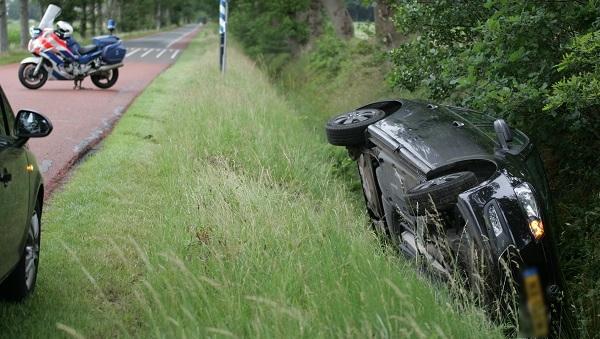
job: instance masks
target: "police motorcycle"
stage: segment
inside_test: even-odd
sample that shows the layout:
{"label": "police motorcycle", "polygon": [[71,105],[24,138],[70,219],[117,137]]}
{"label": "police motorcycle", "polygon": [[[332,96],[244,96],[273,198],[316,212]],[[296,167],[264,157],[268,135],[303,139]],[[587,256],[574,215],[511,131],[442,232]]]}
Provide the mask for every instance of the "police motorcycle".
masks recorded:
{"label": "police motorcycle", "polygon": [[108,21],[107,27],[110,31],[110,35],[95,37],[92,45],[81,47],[73,37],[73,26],[63,21],[59,21],[54,28],[54,22],[61,12],[61,8],[51,4],[47,9],[38,27],[32,27],[30,31],[31,39],[27,49],[34,55],[21,61],[18,74],[21,84],[28,89],[39,89],[49,80],[69,80],[75,82],[75,89],[80,88],[83,80],[89,76],[96,87],[103,89],[108,89],[115,85],[119,76],[119,68],[123,66],[123,60],[126,54],[126,50],[119,38],[112,34],[117,25],[112,19]]}

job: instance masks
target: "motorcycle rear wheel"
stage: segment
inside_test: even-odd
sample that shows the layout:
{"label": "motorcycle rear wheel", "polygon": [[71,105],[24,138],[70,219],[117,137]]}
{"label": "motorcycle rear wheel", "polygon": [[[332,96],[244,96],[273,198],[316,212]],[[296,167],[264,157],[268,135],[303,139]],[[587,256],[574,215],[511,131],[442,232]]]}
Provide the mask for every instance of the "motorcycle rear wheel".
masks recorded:
{"label": "motorcycle rear wheel", "polygon": [[32,76],[38,64],[32,63],[26,63],[20,65],[18,73],[19,80],[23,86],[29,89],[35,90],[41,88],[45,84],[48,79],[48,73],[45,67],[41,67],[36,77]]}
{"label": "motorcycle rear wheel", "polygon": [[119,72],[117,68],[110,70],[101,72],[91,75],[91,79],[95,86],[102,89],[108,89],[112,87],[117,81],[119,76]]}

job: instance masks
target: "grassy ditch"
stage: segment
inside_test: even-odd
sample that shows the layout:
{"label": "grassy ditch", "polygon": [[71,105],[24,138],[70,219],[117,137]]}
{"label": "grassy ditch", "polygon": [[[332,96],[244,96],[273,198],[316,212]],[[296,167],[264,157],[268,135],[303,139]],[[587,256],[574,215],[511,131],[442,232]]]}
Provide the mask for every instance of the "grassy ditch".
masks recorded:
{"label": "grassy ditch", "polygon": [[0,304],[0,333],[9,337],[30,337],[70,335],[92,337],[128,336],[145,337],[464,337],[501,336],[475,310],[456,306],[443,290],[437,290],[415,273],[411,266],[385,250],[368,229],[362,205],[334,173],[330,148],[313,128],[307,128],[305,117],[312,112],[298,110],[280,95],[262,72],[235,48],[230,49],[228,76],[222,77],[215,68],[217,39],[204,32],[193,42],[177,64],[159,78],[135,101],[101,149],[82,164],[62,191],[55,194],[44,215],[43,248],[38,289],[33,297],[21,305]]}
{"label": "grassy ditch", "polygon": [[[318,130],[327,119],[337,113],[347,111],[378,99],[401,98],[427,98],[431,96],[424,85],[411,92],[394,92],[385,78],[391,71],[383,54],[373,40],[356,39],[343,43],[329,33],[322,36],[315,44],[312,50],[287,65],[277,76],[283,93],[301,110],[311,112],[308,125]],[[582,336],[598,337],[600,326],[600,260],[600,247],[595,245],[600,240],[597,226],[600,219],[600,194],[595,184],[600,176],[597,171],[589,172],[586,167],[573,165],[573,171],[579,168],[579,175],[568,175],[569,172],[558,173],[559,162],[555,152],[543,147],[543,156],[551,187],[557,214],[557,223],[553,226],[562,273],[565,277],[570,310],[574,311],[576,318],[574,325]],[[348,185],[357,195],[357,199],[361,199],[360,184],[354,162],[350,161],[344,153],[331,149],[331,157],[337,160],[335,167],[340,178],[347,178]],[[560,184],[577,178],[591,178],[586,185]]]}

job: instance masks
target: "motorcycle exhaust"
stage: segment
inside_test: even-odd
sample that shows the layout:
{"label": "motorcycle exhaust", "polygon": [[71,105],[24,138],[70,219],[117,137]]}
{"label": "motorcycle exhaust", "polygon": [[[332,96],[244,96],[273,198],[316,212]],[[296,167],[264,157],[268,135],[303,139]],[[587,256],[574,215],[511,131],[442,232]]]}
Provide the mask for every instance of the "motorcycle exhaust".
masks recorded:
{"label": "motorcycle exhaust", "polygon": [[96,70],[90,73],[90,74],[94,74],[97,73],[114,69],[124,66],[123,62],[118,64],[110,65],[106,65],[102,66]]}

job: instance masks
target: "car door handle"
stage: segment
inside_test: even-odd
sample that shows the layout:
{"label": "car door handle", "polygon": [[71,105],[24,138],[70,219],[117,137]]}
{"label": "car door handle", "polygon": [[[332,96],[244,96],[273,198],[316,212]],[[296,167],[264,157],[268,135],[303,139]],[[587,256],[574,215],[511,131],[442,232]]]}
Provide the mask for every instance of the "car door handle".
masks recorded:
{"label": "car door handle", "polygon": [[6,186],[12,179],[12,175],[9,173],[8,172],[6,168],[5,167],[1,173],[0,171],[0,182],[4,184]]}

